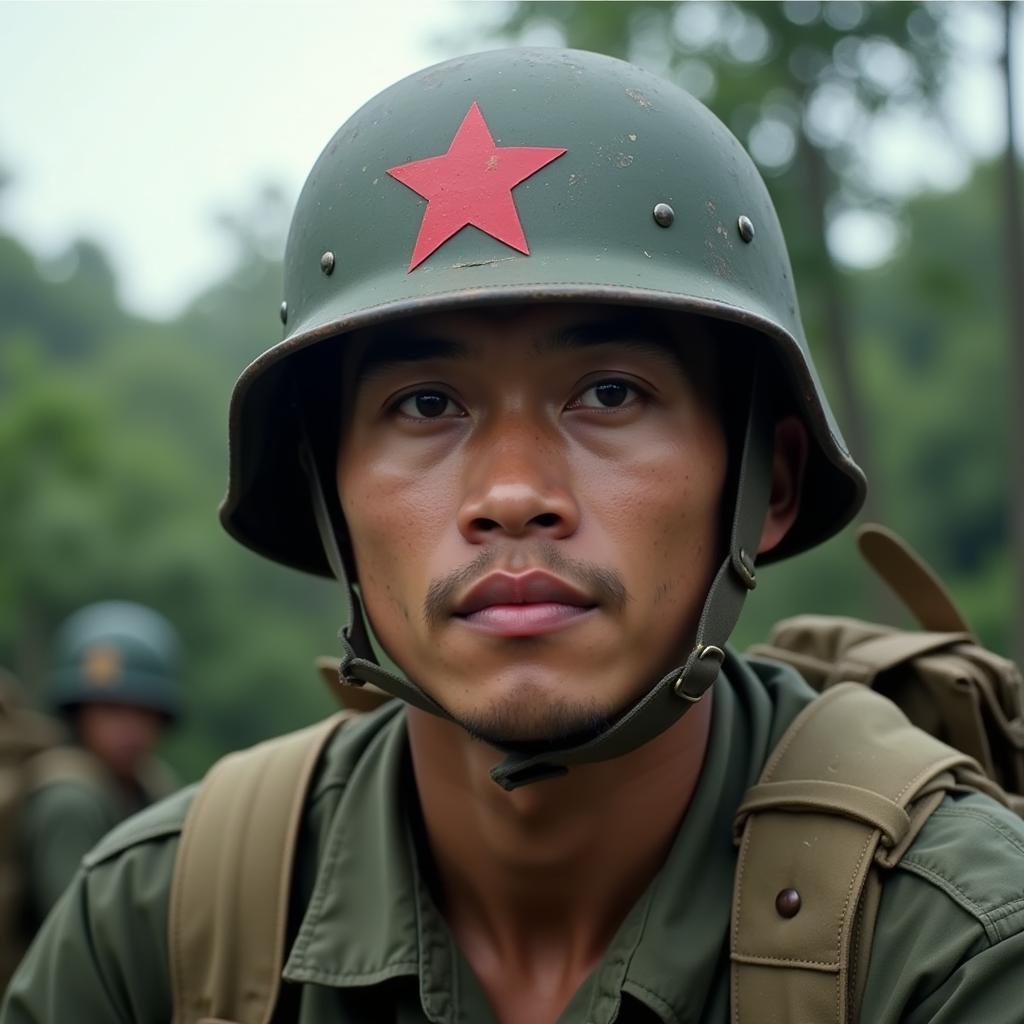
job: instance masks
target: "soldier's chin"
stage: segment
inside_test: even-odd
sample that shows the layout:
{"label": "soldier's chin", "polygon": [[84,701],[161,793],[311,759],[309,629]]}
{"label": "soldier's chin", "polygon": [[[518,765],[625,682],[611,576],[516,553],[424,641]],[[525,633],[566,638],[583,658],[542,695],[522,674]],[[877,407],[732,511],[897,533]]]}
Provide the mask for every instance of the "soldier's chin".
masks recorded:
{"label": "soldier's chin", "polygon": [[529,753],[541,753],[587,742],[602,733],[614,719],[613,713],[595,703],[548,702],[540,707],[536,701],[511,697],[476,711],[453,716],[471,737],[498,749]]}

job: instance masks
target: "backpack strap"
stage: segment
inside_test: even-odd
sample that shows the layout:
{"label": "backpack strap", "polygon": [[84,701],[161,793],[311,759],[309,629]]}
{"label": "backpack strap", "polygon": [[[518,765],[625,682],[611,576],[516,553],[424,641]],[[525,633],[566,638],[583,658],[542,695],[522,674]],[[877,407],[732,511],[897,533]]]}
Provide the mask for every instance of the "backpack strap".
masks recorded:
{"label": "backpack strap", "polygon": [[863,557],[898,596],[925,630],[940,632],[971,632],[965,617],[934,571],[903,538],[880,524],[869,523],[861,526],[857,532],[857,543]]}
{"label": "backpack strap", "polygon": [[[912,726],[896,705],[858,683],[840,683],[809,704],[791,725],[770,758],[758,783],[747,792],[734,821],[739,852],[733,895],[731,939],[732,1024],[747,1024],[769,1020],[842,1024],[854,1022],[867,967],[881,884],[878,868],[894,867],[949,789],[982,780],[977,762]],[[981,783],[998,800],[998,788]]]}
{"label": "backpack strap", "polygon": [[26,764],[27,791],[30,795],[49,786],[64,783],[82,784],[106,792],[114,792],[110,774],[94,754],[78,746],[60,744],[44,750]]}
{"label": "backpack strap", "polygon": [[292,866],[305,797],[321,753],[342,723],[354,715],[343,712],[313,726],[224,757],[213,766],[202,783],[186,817],[175,864],[169,907],[169,964],[174,1011],[172,1024],[270,1024],[277,1001],[285,949]]}

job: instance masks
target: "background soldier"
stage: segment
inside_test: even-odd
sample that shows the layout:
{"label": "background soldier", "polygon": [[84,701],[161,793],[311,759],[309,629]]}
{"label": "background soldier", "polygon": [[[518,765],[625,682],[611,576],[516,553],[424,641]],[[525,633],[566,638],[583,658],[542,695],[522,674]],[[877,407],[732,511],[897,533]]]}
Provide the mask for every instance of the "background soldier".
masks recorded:
{"label": "background soldier", "polygon": [[111,600],[82,608],[65,621],[56,635],[49,696],[53,708],[67,724],[72,743],[53,748],[37,757],[31,765],[32,790],[22,816],[32,916],[40,922],[72,879],[86,853],[120,821],[173,791],[174,785],[167,767],[152,755],[166,727],[180,715],[179,647],[173,626],[160,614],[139,604]]}
{"label": "background soldier", "polygon": [[[323,152],[299,200],[286,253],[284,340],[242,374],[231,405],[231,483],[221,518],[242,543],[284,564],[340,577],[349,599],[341,673],[402,698],[336,732],[337,722],[225,761],[202,786],[145,813],[99,844],[12,984],[2,1021],[221,1019],[312,1021],[705,1022],[784,1020],[903,1022],[1016,1022],[1024,940],[1021,891],[1024,827],[970,768],[968,760],[910,727],[863,687],[820,698],[789,668],[736,656],[725,644],[762,562],[795,554],[832,536],[857,513],[865,485],[836,428],[807,353],[781,232],[763,183],[735,138],[689,95],[630,65],[580,51],[503,50],[450,61],[398,83],[358,111]],[[751,873],[750,816],[782,802],[784,828]],[[886,789],[918,749],[932,774]],[[881,904],[850,899],[869,873],[885,882]],[[378,665],[362,607],[400,672]],[[827,743],[800,741],[802,723],[825,718]],[[790,752],[803,756],[809,779],[787,780]],[[928,779],[923,805],[902,798]],[[858,783],[878,765],[877,791]],[[830,722],[821,708],[856,708]]]}

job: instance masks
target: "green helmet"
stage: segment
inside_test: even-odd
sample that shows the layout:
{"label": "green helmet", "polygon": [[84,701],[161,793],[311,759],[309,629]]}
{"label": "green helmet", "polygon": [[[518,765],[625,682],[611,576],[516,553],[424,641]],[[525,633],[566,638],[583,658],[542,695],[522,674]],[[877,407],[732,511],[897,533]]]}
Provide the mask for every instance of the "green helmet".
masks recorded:
{"label": "green helmet", "polygon": [[[342,126],[319,157],[299,198],[286,247],[282,340],[245,369],[234,390],[230,418],[230,483],[220,516],[228,531],[252,549],[289,566],[344,578],[344,529],[333,495],[320,488],[316,463],[336,427],[299,412],[323,375],[322,353],[353,329],[431,311],[520,302],[569,301],[651,307],[719,320],[723,347],[743,336],[752,364],[748,422],[736,471],[736,504],[727,556],[708,597],[692,656],[594,744],[539,761],[513,752],[495,777],[510,785],[568,764],[623,754],[671,724],[715,677],[745,593],[757,580],[753,557],[767,503],[771,429],[766,380],[802,415],[812,441],[800,515],[786,539],[769,557],[782,558],[828,539],[857,513],[866,490],[863,474],[849,455],[819,383],[803,333],[785,243],[770,197],[750,157],[715,115],[683,90],[627,63],[583,51],[519,48],[491,51],[443,63],[406,78],[369,101]],[[352,607],[342,667],[349,681],[371,682],[435,712],[445,713],[414,685],[373,667],[355,591],[349,586]]]}
{"label": "green helmet", "polygon": [[72,614],[61,626],[55,638],[54,663],[50,675],[50,700],[56,709],[65,713],[80,705],[99,703],[129,705],[156,711],[170,719],[178,718],[181,711],[179,680],[180,647],[175,630],[162,615],[140,604],[120,601],[109,601],[89,605]]}

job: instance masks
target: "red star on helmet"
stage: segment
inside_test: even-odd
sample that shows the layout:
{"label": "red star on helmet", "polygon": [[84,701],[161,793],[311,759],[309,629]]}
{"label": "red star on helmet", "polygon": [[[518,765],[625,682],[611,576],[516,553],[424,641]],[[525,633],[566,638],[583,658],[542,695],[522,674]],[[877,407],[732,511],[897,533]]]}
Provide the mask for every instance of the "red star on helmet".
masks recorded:
{"label": "red star on helmet", "polygon": [[471,225],[527,256],[529,249],[512,194],[514,187],[566,152],[564,148],[496,146],[479,106],[474,102],[465,116],[445,154],[414,161],[388,169],[388,174],[428,200],[408,270],[412,270],[464,227]]}

